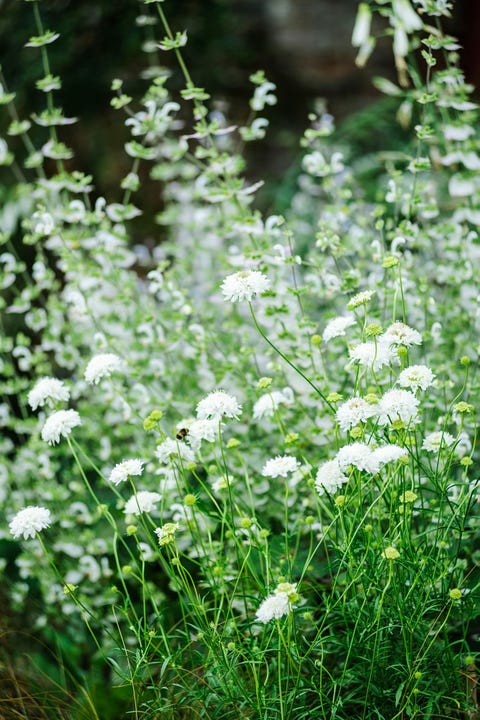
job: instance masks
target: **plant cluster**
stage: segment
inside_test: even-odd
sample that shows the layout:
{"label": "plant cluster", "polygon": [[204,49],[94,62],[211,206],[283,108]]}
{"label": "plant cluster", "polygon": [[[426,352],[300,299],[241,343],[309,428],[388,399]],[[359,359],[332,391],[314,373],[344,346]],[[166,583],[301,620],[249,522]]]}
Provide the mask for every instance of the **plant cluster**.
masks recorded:
{"label": "plant cluster", "polygon": [[[254,206],[260,182],[249,181],[243,155],[245,144],[263,140],[276,88],[261,71],[253,74],[249,121],[239,128],[211,106],[208,93],[193,83],[186,61],[187,34],[169,25],[167,2],[144,0],[138,23],[157,34],[148,44],[148,89],[137,103],[120,80],[114,80],[112,106],[123,114],[130,135],[124,149],[132,164],[115,200],[96,196],[92,178],[73,168],[73,150],[63,141],[63,127],[73,122],[54,101],[61,82],[49,65],[48,46],[60,38],[42,25],[39,0],[30,0],[38,32],[25,42],[41,59],[37,89],[45,94],[45,110],[25,119],[16,114],[14,95],[2,77],[0,101],[11,117],[0,144],[0,161],[17,175],[16,195],[0,213],[2,306],[1,496],[3,565],[15,613],[36,601],[29,631],[67,652],[62,661],[78,682],[100,663],[105,674],[104,698],[120,693],[131,718],[243,718],[251,720],[454,718],[478,717],[477,676],[479,535],[476,407],[478,403],[478,280],[480,207],[478,109],[459,66],[459,45],[440,28],[453,3],[442,0],[375,0],[359,3],[353,38],[361,65],[373,49],[372,17],[383,15],[383,33],[392,38],[399,83],[380,78],[376,85],[399,103],[399,120],[412,131],[411,151],[383,153],[375,203],[364,195],[345,148],[336,148],[334,119],[319,106],[302,138],[302,163],[296,192],[285,215],[263,215]],[[131,246],[130,231],[142,207],[142,178],[146,172],[161,185],[162,201],[156,220],[162,240]],[[185,83],[177,97],[169,89],[169,74],[160,64],[161,52],[175,53]],[[77,717],[100,717],[92,697],[83,710]]]}

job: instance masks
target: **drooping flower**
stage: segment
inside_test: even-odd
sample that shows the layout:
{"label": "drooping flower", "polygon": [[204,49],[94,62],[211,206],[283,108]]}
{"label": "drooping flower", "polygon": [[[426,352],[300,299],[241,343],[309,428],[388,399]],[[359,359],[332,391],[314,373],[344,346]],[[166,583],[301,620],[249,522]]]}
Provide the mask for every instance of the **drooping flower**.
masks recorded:
{"label": "drooping flower", "polygon": [[344,336],[347,329],[355,324],[356,322],[354,315],[350,314],[346,314],[332,319],[328,322],[322,334],[324,342],[327,342],[335,337]]}
{"label": "drooping flower", "polygon": [[214,391],[208,395],[198,403],[196,410],[198,419],[202,420],[207,419],[219,421],[224,417],[228,418],[237,419],[241,413],[241,406],[235,397],[222,391]]}
{"label": "drooping flower", "polygon": [[441,431],[437,431],[430,434],[426,436],[422,444],[422,448],[429,452],[437,452],[443,447],[444,449],[451,446],[455,441],[455,439],[450,433]]}
{"label": "drooping flower", "polygon": [[263,293],[269,289],[270,285],[270,281],[266,275],[259,271],[253,270],[243,270],[227,276],[222,283],[221,288],[225,300],[233,302],[238,302],[246,300],[250,302],[255,295]]}
{"label": "drooping flower", "polygon": [[50,526],[51,522],[51,515],[50,510],[40,506],[28,506],[18,512],[10,522],[9,527],[11,534],[15,540],[21,536],[26,539],[35,537],[36,533]]}
{"label": "drooping flower", "polygon": [[419,389],[425,390],[433,384],[435,376],[431,369],[424,365],[414,365],[406,368],[400,373],[398,380],[399,384],[403,387],[413,390],[414,392]]}
{"label": "drooping flower", "polygon": [[300,465],[294,457],[287,455],[282,456],[277,456],[274,458],[268,460],[265,464],[262,470],[262,476],[267,477],[275,478],[278,477],[287,477],[289,473],[291,473],[298,469]]}
{"label": "drooping flower", "polygon": [[128,459],[116,464],[110,473],[109,477],[109,481],[116,485],[127,480],[129,477],[142,475],[143,467],[145,461],[133,458],[135,459]]}
{"label": "drooping flower", "polygon": [[316,477],[315,483],[315,487],[319,495],[322,495],[326,492],[333,494],[344,484],[348,481],[348,477],[343,472],[339,465],[338,460],[334,459],[335,460],[328,461],[319,466]]}
{"label": "drooping flower", "polygon": [[44,377],[38,380],[35,385],[30,391],[28,395],[28,403],[34,411],[39,407],[46,405],[52,408],[57,402],[68,402],[70,394],[69,390],[62,381],[55,378]]}
{"label": "drooping flower", "polygon": [[289,386],[280,391],[273,391],[260,397],[255,404],[253,410],[253,418],[257,420],[266,417],[272,417],[280,404],[288,405],[293,403],[293,392]]}
{"label": "drooping flower", "polygon": [[85,380],[90,384],[98,384],[101,379],[105,377],[109,377],[113,372],[117,372],[121,370],[123,366],[121,359],[115,354],[109,353],[95,355],[89,362],[84,374]]}
{"label": "drooping flower", "polygon": [[345,431],[367,420],[376,413],[376,406],[359,397],[354,397],[340,405],[337,410],[336,415],[337,421],[342,431]]}
{"label": "drooping flower", "polygon": [[144,512],[149,513],[155,509],[156,505],[161,499],[161,495],[157,492],[143,491],[139,491],[126,502],[124,511],[126,515],[139,515]]}
{"label": "drooping flower", "polygon": [[382,341],[389,345],[401,345],[409,348],[412,345],[420,345],[422,342],[422,337],[418,331],[401,322],[395,322],[387,328],[382,337]]}
{"label": "drooping flower", "polygon": [[67,437],[73,428],[81,425],[82,423],[80,416],[77,411],[71,409],[67,410],[61,410],[54,413],[46,420],[41,432],[41,436],[44,441],[51,445],[58,443],[61,437]]}
{"label": "drooping flower", "polygon": [[384,394],[378,404],[378,420],[380,425],[387,425],[399,420],[406,425],[417,422],[418,418],[418,413],[419,401],[413,393],[407,390],[400,390],[394,389]]}

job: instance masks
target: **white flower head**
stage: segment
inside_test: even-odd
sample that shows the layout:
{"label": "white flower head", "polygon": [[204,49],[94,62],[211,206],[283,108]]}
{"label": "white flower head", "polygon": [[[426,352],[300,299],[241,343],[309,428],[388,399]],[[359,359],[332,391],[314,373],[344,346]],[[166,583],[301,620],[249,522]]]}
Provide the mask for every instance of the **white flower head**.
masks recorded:
{"label": "white flower head", "polygon": [[155,455],[160,462],[164,464],[168,463],[175,459],[179,458],[186,463],[194,462],[195,458],[192,448],[191,448],[183,442],[178,441],[168,438],[156,448]]}
{"label": "white flower head", "polygon": [[441,448],[444,449],[450,447],[455,442],[455,438],[447,432],[438,431],[430,434],[426,436],[422,444],[422,448],[429,452],[433,452],[438,453]]}
{"label": "white flower head", "polygon": [[407,390],[400,390],[394,389],[384,394],[377,405],[378,411],[378,420],[380,425],[386,425],[399,420],[407,425],[418,422],[418,411],[419,401],[413,393]]}
{"label": "white flower head", "polygon": [[342,471],[347,469],[351,465],[360,470],[365,470],[369,471],[369,461],[372,450],[368,445],[359,442],[355,442],[341,448],[338,452],[336,457],[336,461],[339,467]]}
{"label": "white flower head", "polygon": [[267,623],[273,619],[279,619],[284,616],[289,614],[291,610],[291,604],[289,600],[288,594],[284,592],[285,593],[276,593],[267,597],[261,604],[256,613],[256,616],[259,621],[263,623]]}
{"label": "white flower head", "polygon": [[319,495],[322,495],[326,492],[333,494],[344,484],[348,481],[348,477],[343,472],[339,464],[337,459],[336,459],[323,463],[318,469],[315,482],[316,489]]}
{"label": "white flower head", "polygon": [[191,421],[188,425],[188,433],[187,438],[191,445],[196,448],[199,447],[202,441],[215,442],[219,429],[219,424],[217,420],[213,419],[198,419]]}
{"label": "white flower head", "polygon": [[422,342],[422,337],[418,331],[401,322],[396,322],[390,325],[382,336],[382,341],[388,345],[401,345],[407,347],[414,345],[420,345]]}
{"label": "white flower head", "polygon": [[228,418],[237,419],[241,413],[241,406],[235,397],[222,391],[214,391],[208,395],[198,403],[196,410],[198,420],[209,419],[219,421],[224,417]]}
{"label": "white flower head", "polygon": [[225,300],[233,302],[238,302],[246,300],[250,302],[255,295],[263,293],[269,289],[270,285],[270,280],[264,274],[259,271],[244,270],[227,276],[222,283],[221,288]]}
{"label": "white flower head", "polygon": [[170,522],[165,524],[161,527],[156,528],[154,532],[155,532],[158,538],[159,545],[162,546],[172,543],[175,539],[175,534],[180,528],[179,523],[175,522]]}
{"label": "white flower head", "polygon": [[385,465],[394,462],[408,454],[406,449],[394,444],[388,444],[377,448],[372,451],[366,463],[366,467],[367,471],[373,474],[377,474]]}
{"label": "white flower head", "polygon": [[287,405],[292,404],[294,398],[292,389],[289,386],[280,391],[273,391],[265,394],[258,399],[255,404],[253,410],[253,418],[256,420],[273,416],[275,412],[281,404]]}
{"label": "white flower head", "polygon": [[268,460],[265,464],[262,470],[262,476],[267,477],[275,478],[278,477],[287,477],[289,473],[295,472],[300,466],[297,460],[293,457],[288,455],[278,456]]}
{"label": "white flower head", "polygon": [[342,431],[345,431],[367,420],[371,417],[376,414],[376,405],[369,403],[365,400],[358,397],[354,397],[339,406],[336,413],[336,419]]}
{"label": "white flower head", "polygon": [[36,533],[50,526],[51,522],[51,515],[50,510],[39,506],[28,506],[18,512],[10,522],[9,527],[11,534],[15,540],[21,536],[26,539],[35,537]]}
{"label": "white flower head", "polygon": [[400,374],[398,380],[399,383],[402,387],[407,388],[415,392],[417,389],[425,390],[433,384],[435,376],[431,369],[427,366],[423,365],[415,365],[405,368]]}
{"label": "white flower head", "polygon": [[67,437],[73,428],[81,425],[82,423],[80,416],[77,411],[71,409],[58,411],[52,414],[46,421],[41,432],[41,436],[44,441],[51,445],[59,443],[61,437]]}
{"label": "white flower head", "polygon": [[138,516],[142,513],[150,513],[156,508],[156,504],[161,500],[161,496],[158,492],[143,491],[139,491],[126,502],[124,511],[126,515],[136,515]]}
{"label": "white flower head", "polygon": [[354,315],[350,314],[345,315],[334,318],[328,322],[322,334],[322,339],[326,342],[334,338],[341,336],[345,336],[345,330],[357,323]]}
{"label": "white flower head", "polygon": [[89,361],[84,374],[85,380],[90,384],[98,384],[101,379],[105,377],[109,377],[114,372],[122,371],[123,364],[120,358],[115,354],[111,353],[97,354]]}
{"label": "white flower head", "polygon": [[376,371],[386,365],[390,365],[394,362],[398,362],[398,357],[394,351],[390,347],[383,343],[367,342],[363,342],[351,348],[349,352],[352,363],[357,363],[362,366],[369,367]]}
{"label": "white flower head", "polygon": [[139,459],[127,459],[115,465],[115,466],[110,473],[109,477],[109,481],[116,485],[127,480],[129,477],[141,475],[143,471],[144,461]]}
{"label": "white flower head", "polygon": [[28,395],[28,403],[34,411],[39,407],[46,405],[52,408],[57,402],[68,402],[70,394],[69,390],[62,381],[54,378],[45,377],[38,380],[35,385],[30,391]]}
{"label": "white flower head", "polygon": [[364,291],[360,292],[351,298],[347,304],[347,310],[353,310],[362,305],[366,305],[372,298],[375,294],[375,291],[369,290]]}

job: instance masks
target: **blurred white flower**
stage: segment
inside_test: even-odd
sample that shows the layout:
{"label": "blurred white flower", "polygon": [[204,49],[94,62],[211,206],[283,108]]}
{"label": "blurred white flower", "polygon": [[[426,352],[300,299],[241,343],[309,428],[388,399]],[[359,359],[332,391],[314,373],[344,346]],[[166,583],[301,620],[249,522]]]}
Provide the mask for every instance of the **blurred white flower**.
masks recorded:
{"label": "blurred white flower", "polygon": [[155,509],[156,505],[161,499],[161,495],[157,492],[143,491],[139,491],[126,502],[124,511],[126,515],[139,515],[144,512],[149,513]]}
{"label": "blurred white flower", "polygon": [[51,522],[51,515],[50,510],[40,506],[28,506],[18,512],[10,522],[9,527],[11,534],[15,540],[21,536],[26,539],[35,537],[36,533],[50,526]]}
{"label": "blurred white flower", "polygon": [[245,300],[250,302],[255,295],[264,293],[270,286],[270,281],[267,276],[259,271],[243,270],[226,277],[221,286],[221,290],[226,301],[237,302]]}
{"label": "blurred white flower", "polygon": [[413,345],[420,345],[422,342],[422,337],[418,331],[401,322],[395,322],[387,328],[385,332],[381,337],[381,341],[389,345],[402,345],[406,347]]}
{"label": "blurred white flower", "polygon": [[41,434],[42,439],[49,444],[53,445],[59,442],[61,437],[67,437],[73,428],[81,425],[82,423],[80,416],[76,410],[62,410],[54,413],[47,419],[42,429]]}
{"label": "blurred white flower", "polygon": [[298,469],[300,465],[294,457],[287,455],[282,456],[277,456],[267,461],[262,470],[262,475],[265,477],[270,477],[274,478],[279,477],[287,477],[288,473],[291,473]]}
{"label": "blurred white flower", "polygon": [[354,315],[348,314],[347,315],[339,316],[330,320],[327,324],[322,334],[322,339],[326,342],[336,337],[344,336],[346,329],[356,324],[356,320]]}
{"label": "blurred white flower", "polygon": [[438,431],[430,434],[426,436],[422,444],[422,448],[429,452],[433,452],[438,453],[442,446],[444,449],[451,446],[455,442],[455,438],[447,432]]}
{"label": "blurred white flower", "polygon": [[406,390],[398,390],[394,389],[384,394],[378,404],[378,420],[380,425],[388,425],[400,419],[406,425],[417,422],[418,418],[418,413],[419,401],[414,394]]}
{"label": "blurred white flower", "polygon": [[294,398],[292,389],[290,387],[286,387],[280,391],[274,391],[265,394],[258,399],[254,405],[253,412],[253,418],[257,420],[266,417],[272,417],[280,404],[288,405],[293,403]]}
{"label": "blurred white flower", "polygon": [[101,379],[105,377],[109,377],[113,372],[121,371],[123,365],[121,359],[116,354],[110,353],[105,353],[94,356],[89,362],[84,374],[85,380],[90,384],[98,384]]}
{"label": "blurred white flower", "polygon": [[68,401],[70,394],[68,389],[62,381],[54,378],[44,377],[39,379],[28,395],[28,403],[34,411],[39,407],[46,405],[53,408],[55,403]]}
{"label": "blurred white flower", "polygon": [[287,593],[278,593],[267,597],[261,604],[256,613],[256,616],[259,621],[263,623],[267,623],[273,619],[278,619],[288,614],[291,610],[291,606],[288,595]]}
{"label": "blurred white flower", "polygon": [[335,493],[342,485],[348,481],[348,477],[343,472],[340,467],[337,459],[328,461],[319,466],[316,477],[315,484],[316,489],[320,496],[327,492],[331,494]]}
{"label": "blurred white flower", "polygon": [[116,485],[117,485],[133,476],[139,476],[142,474],[143,470],[144,461],[139,459],[127,459],[115,465],[115,466],[110,473],[109,477],[109,481]]}
{"label": "blurred white flower", "polygon": [[207,419],[219,421],[224,417],[228,418],[237,419],[241,413],[241,406],[235,397],[222,391],[214,391],[208,395],[198,403],[196,410],[198,419],[201,420]]}

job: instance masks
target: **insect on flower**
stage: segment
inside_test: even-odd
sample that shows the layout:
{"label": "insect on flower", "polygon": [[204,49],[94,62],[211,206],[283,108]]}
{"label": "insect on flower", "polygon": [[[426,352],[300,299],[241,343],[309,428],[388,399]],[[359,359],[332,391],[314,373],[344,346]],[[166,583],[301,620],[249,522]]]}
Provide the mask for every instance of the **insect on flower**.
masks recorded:
{"label": "insect on flower", "polygon": [[184,427],[181,428],[177,430],[179,431],[176,434],[176,439],[178,440],[182,440],[188,435],[189,431],[189,429]]}

